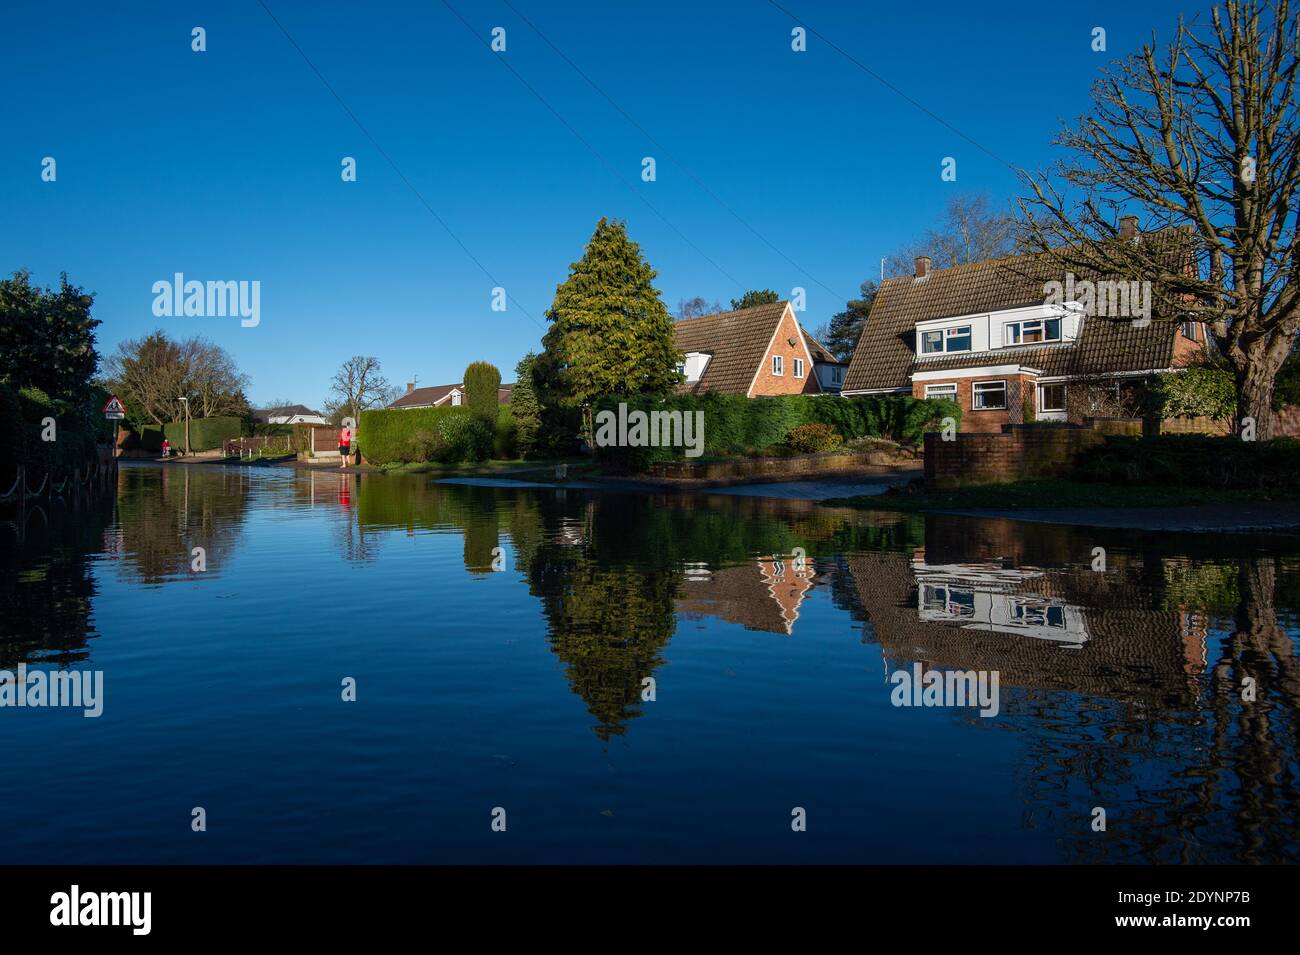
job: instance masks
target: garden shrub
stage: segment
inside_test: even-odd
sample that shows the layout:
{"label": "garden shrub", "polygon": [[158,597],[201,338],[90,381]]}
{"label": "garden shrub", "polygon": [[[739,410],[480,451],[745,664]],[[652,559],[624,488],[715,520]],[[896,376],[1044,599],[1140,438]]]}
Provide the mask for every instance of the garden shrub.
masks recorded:
{"label": "garden shrub", "polygon": [[466,406],[406,409],[375,409],[363,411],[358,422],[357,444],[368,463],[379,465],[432,461],[451,463],[482,460],[511,448],[514,443],[515,423],[506,404],[498,409],[495,429],[474,419]]}
{"label": "garden shrub", "polygon": [[786,446],[796,453],[823,453],[837,449],[843,444],[843,438],[828,424],[812,422],[795,427],[788,434],[785,441]]}
{"label": "garden shrub", "polygon": [[1152,413],[1161,418],[1190,417],[1231,418],[1235,412],[1235,389],[1233,377],[1227,370],[1208,366],[1188,368],[1180,371],[1160,373],[1149,392]]}
{"label": "garden shrub", "polygon": [[500,371],[492,364],[476,360],[466,367],[464,375],[465,403],[471,414],[481,419],[490,427],[497,417],[499,404],[499,390],[501,379]]}
{"label": "garden shrub", "polygon": [[1080,479],[1099,483],[1209,487],[1228,489],[1278,489],[1300,487],[1300,439],[1280,438],[1264,442],[1246,442],[1233,437],[1218,437],[1198,435],[1163,435],[1149,437],[1107,436],[1103,444],[1084,452],[1078,460],[1077,472]]}
{"label": "garden shrub", "polygon": [[[921,443],[924,432],[941,429],[944,418],[951,417],[959,429],[961,417],[960,407],[954,400],[924,400],[902,395],[841,397],[836,395],[796,395],[747,398],[742,395],[706,395],[680,395],[662,399],[643,396],[600,398],[595,410],[617,412],[619,403],[626,403],[627,410],[704,412],[704,456],[734,456],[783,444],[792,430],[808,424],[828,425],[843,441],[866,437],[885,438],[910,447]],[[596,448],[597,455],[604,461],[632,471],[640,471],[657,462],[683,457],[683,448],[643,447],[639,448]]]}

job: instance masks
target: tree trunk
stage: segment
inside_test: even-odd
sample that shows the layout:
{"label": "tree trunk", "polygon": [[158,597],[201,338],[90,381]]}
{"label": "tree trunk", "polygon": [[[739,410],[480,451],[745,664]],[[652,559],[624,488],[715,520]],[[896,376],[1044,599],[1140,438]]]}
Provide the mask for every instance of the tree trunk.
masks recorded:
{"label": "tree trunk", "polygon": [[1273,438],[1273,412],[1272,405],[1276,376],[1281,364],[1262,347],[1257,353],[1249,353],[1242,356],[1234,375],[1236,391],[1236,418],[1234,430],[1238,435],[1245,435],[1249,426],[1248,422],[1253,421],[1254,440],[1264,441]]}

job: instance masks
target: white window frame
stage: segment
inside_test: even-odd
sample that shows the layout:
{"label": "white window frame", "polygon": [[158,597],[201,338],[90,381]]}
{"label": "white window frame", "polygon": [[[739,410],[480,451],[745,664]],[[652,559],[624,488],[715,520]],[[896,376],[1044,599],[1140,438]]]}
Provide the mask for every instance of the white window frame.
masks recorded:
{"label": "white window frame", "polygon": [[[1184,337],[1194,342],[1199,340],[1197,335],[1199,323],[1191,320],[1186,320],[1181,323],[1181,332]],[[1187,334],[1190,330],[1191,334]]]}
{"label": "white window frame", "polygon": [[783,356],[777,355],[772,355],[772,375],[775,376],[780,377],[784,375],[783,366]]}
{"label": "white window frame", "polygon": [[804,360],[796,357],[793,361],[793,378],[800,379],[804,378]]}
{"label": "white window frame", "polygon": [[[968,324],[918,330],[918,347],[922,356],[955,353],[962,354],[972,352],[974,343],[974,324]],[[924,351],[925,335],[938,331],[941,336],[940,343],[942,347],[935,351]],[[970,346],[960,349],[952,349],[948,347],[948,342],[954,338],[966,338],[970,340]]]}
{"label": "white window frame", "polygon": [[452,392],[450,396],[452,406],[460,406],[462,402],[462,395],[458,392]]}
{"label": "white window frame", "polygon": [[[1009,398],[1008,380],[1003,379],[990,380],[972,382],[971,407],[972,412],[981,411],[1007,410]],[[979,389],[980,385],[1001,385],[1003,393],[1003,404],[999,406],[977,406],[976,402],[977,396],[981,394]]]}
{"label": "white window frame", "polygon": [[[1037,384],[1037,410],[1041,413],[1054,413],[1067,411],[1068,397],[1068,392],[1066,382],[1050,382],[1043,384]],[[1044,393],[1047,388],[1054,388],[1056,387],[1061,388],[1063,397],[1061,407],[1050,408],[1045,407],[1044,398]]]}
{"label": "white window frame", "polygon": [[[1057,343],[1063,341],[1064,333],[1063,321],[1060,317],[1047,316],[1039,318],[1003,322],[1003,339],[1004,347],[1016,347],[1024,345],[1037,345]],[[1024,341],[1024,328],[1028,325],[1039,325],[1043,337],[1036,341],[1028,342]],[[1047,322],[1056,322],[1056,338],[1047,338]],[[1010,330],[1013,327],[1018,328],[1019,341],[1011,341]]]}
{"label": "white window frame", "polygon": [[925,398],[928,400],[932,398],[950,398],[956,401],[958,397],[957,390],[957,383],[953,383],[929,384],[925,385]]}

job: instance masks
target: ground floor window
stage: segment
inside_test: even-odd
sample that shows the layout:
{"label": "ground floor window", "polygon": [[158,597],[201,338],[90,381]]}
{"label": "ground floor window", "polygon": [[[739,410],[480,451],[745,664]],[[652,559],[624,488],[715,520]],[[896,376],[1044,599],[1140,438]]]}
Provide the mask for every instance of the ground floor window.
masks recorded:
{"label": "ground floor window", "polygon": [[945,399],[956,400],[957,396],[957,387],[955,383],[943,384],[925,385],[925,399]]}
{"label": "ground floor window", "polygon": [[1039,412],[1061,412],[1066,410],[1066,385],[1058,383],[1059,384],[1047,384],[1039,386]]}
{"label": "ground floor window", "polygon": [[973,387],[972,400],[972,410],[1002,410],[1007,408],[1007,381],[987,381],[985,382],[976,382]]}

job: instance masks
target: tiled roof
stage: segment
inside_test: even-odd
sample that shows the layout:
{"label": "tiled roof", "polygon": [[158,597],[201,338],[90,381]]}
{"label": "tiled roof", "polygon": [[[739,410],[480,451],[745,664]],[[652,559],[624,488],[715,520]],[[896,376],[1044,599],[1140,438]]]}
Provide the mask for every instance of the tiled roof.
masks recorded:
{"label": "tiled roof", "polygon": [[271,408],[254,410],[252,413],[253,419],[264,423],[270,417],[284,417],[297,415],[322,417],[321,413],[300,404],[294,404]]}
{"label": "tiled roof", "polygon": [[[464,390],[463,384],[457,383],[448,385],[432,386],[424,388],[418,388],[408,392],[387,406],[389,408],[406,408],[431,406],[448,397],[453,390]],[[514,383],[504,383],[499,386],[498,393],[498,402],[502,404],[509,404]]]}
{"label": "tiled roof", "polygon": [[[1137,328],[1128,322],[1086,315],[1078,341],[1068,344],[1003,348],[966,355],[916,360],[914,327],[921,321],[989,312],[1043,303],[1045,282],[1063,279],[1061,267],[1042,255],[1025,255],[985,261],[934,271],[921,280],[908,276],[887,280],[880,287],[846,375],[843,390],[910,389],[912,372],[980,366],[992,363],[1016,363],[1040,370],[1044,376],[1085,375],[1167,368],[1173,366],[1175,327],[1157,316],[1146,328]],[[1101,276],[1076,274],[1076,281],[1097,280]],[[1148,241],[1162,234],[1148,235]]]}
{"label": "tiled roof", "polygon": [[[787,307],[786,300],[740,310],[725,312],[676,321],[674,326],[676,347],[684,353],[701,352],[712,356],[700,381],[680,384],[678,391],[684,394],[701,394],[712,391],[722,394],[747,394]],[[835,362],[834,356],[804,330],[804,336],[814,360]]]}
{"label": "tiled roof", "polygon": [[726,394],[746,394],[784,313],[787,303],[783,301],[749,308],[676,321],[674,327],[676,347],[683,352],[704,352],[712,356],[699,381],[680,385],[679,392],[700,394],[710,391]]}
{"label": "tiled roof", "polygon": [[459,383],[417,388],[409,391],[390,404],[388,408],[421,407],[433,405],[445,398],[454,390],[463,390],[463,386]]}

